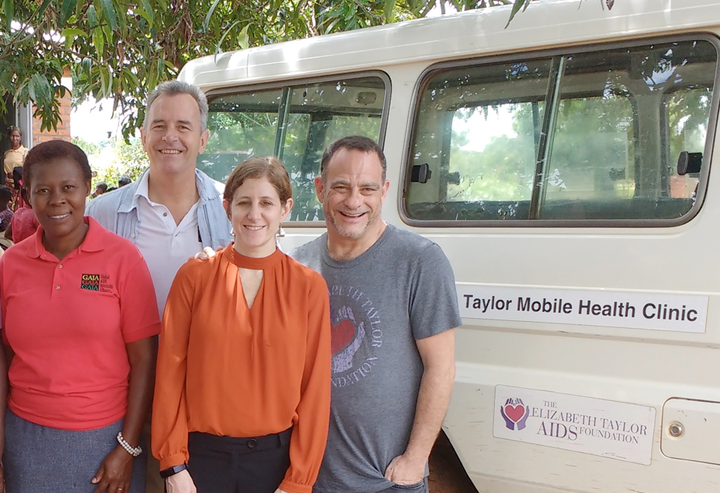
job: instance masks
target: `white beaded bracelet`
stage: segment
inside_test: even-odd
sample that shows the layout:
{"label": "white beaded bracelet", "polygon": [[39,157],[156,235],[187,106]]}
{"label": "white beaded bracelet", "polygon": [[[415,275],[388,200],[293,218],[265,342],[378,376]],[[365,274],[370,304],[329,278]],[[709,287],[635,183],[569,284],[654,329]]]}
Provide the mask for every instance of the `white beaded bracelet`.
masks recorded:
{"label": "white beaded bracelet", "polygon": [[142,453],[142,449],[140,446],[132,447],[124,438],[121,432],[119,432],[116,437],[118,442],[128,453],[134,457],[138,457]]}

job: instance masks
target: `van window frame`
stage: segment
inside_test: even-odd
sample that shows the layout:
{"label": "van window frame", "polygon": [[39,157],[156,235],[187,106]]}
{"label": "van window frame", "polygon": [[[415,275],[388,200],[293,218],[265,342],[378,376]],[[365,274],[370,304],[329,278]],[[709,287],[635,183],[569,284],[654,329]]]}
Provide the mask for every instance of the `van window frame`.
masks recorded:
{"label": "van window frame", "polygon": [[[402,169],[400,175],[401,188],[397,205],[400,219],[409,226],[423,228],[606,228],[669,228],[681,226],[693,220],[699,213],[706,197],[713,150],[715,144],[720,106],[720,39],[716,34],[705,31],[694,32],[662,37],[654,36],[636,38],[619,42],[581,44],[552,49],[444,61],[428,66],[418,77],[413,91],[402,158]],[[714,86],[703,153],[702,165],[694,204],[686,214],[679,218],[665,219],[526,219],[511,220],[489,219],[460,221],[443,219],[434,220],[413,218],[408,215],[407,198],[413,160],[413,148],[423,95],[425,90],[434,76],[440,73],[465,67],[480,68],[484,66],[560,58],[617,49],[633,48],[657,44],[680,43],[690,41],[707,41],[716,49],[716,68],[713,82]],[[667,138],[662,153],[669,153],[669,142]],[[635,158],[637,167],[638,153],[636,148]],[[632,125],[638,126],[635,118]],[[680,90],[683,86],[672,89]],[[552,94],[548,89],[546,95]]]}
{"label": "van window frame", "polygon": [[[392,91],[391,78],[384,70],[366,70],[358,72],[345,72],[313,77],[290,78],[265,82],[235,85],[211,90],[205,93],[209,103],[214,98],[230,95],[258,91],[280,90],[284,94],[296,86],[342,80],[358,79],[369,77],[378,77],[384,84],[384,98],[380,120],[379,134],[377,141],[379,146],[384,149]],[[325,220],[319,221],[287,221],[282,224],[283,229],[302,228],[326,228]],[[286,112],[282,117],[276,130],[275,141],[272,146],[277,153],[278,139],[284,134],[285,130],[281,124],[289,113]],[[286,106],[282,102],[281,107]]]}

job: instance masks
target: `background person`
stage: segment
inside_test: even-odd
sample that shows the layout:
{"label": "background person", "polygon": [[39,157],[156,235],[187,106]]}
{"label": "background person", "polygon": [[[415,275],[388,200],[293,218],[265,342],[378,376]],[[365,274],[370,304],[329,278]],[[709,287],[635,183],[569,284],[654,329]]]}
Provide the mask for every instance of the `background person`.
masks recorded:
{"label": "background person", "polygon": [[23,205],[15,212],[9,225],[4,234],[4,238],[11,240],[15,244],[33,235],[38,228],[39,224],[28,202],[26,189],[23,187],[20,191]]}
{"label": "background person", "polygon": [[3,464],[7,489],[13,493],[78,492],[141,493],[144,489],[144,457],[132,460],[139,452],[140,432],[151,401],[159,324],[150,275],[139,252],[131,243],[103,229],[94,219],[84,217],[85,200],[90,188],[91,172],[86,156],[79,147],[64,141],[51,141],[34,146],[25,160],[23,179],[33,211],[41,225],[33,237],[8,250],[0,260],[0,299],[3,339],[9,351],[9,396],[5,424]]}
{"label": "background person", "polygon": [[252,158],[239,165],[228,178],[223,202],[235,233],[235,242],[209,260],[191,260],[178,271],[167,301],[161,334],[152,428],[153,453],[159,460],[169,493],[233,493],[238,490],[247,493],[310,493],[321,463],[327,435],[330,392],[330,326],[327,288],[321,276],[290,258],[276,247],[276,233],[292,206],[292,192],[288,173],[277,158]]}
{"label": "background person", "polygon": [[24,160],[28,153],[28,149],[22,145],[21,141],[22,137],[22,132],[19,127],[14,126],[10,126],[8,132],[8,137],[12,147],[5,152],[3,158],[3,165],[5,176],[5,183],[8,187],[12,187],[14,183],[13,176],[13,172],[16,167],[22,167]]}
{"label": "background person", "polygon": [[98,182],[91,196],[93,198],[95,198],[101,195],[102,195],[108,191],[108,187],[107,183],[103,182]]}

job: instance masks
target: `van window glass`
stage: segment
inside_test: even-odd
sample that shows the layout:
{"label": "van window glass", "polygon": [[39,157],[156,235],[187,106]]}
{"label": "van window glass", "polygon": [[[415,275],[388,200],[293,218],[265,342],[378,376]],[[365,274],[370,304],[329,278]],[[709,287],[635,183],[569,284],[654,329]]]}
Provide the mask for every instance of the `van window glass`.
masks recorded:
{"label": "van window glass", "polygon": [[536,60],[469,64],[430,71],[421,86],[408,168],[403,212],[410,221],[432,221],[434,225],[451,225],[463,220],[463,225],[491,225],[501,221],[523,221],[521,225],[543,224],[547,220],[602,226],[625,224],[628,220],[643,220],[648,224],[681,218],[693,209],[700,172],[698,168],[678,175],[677,164],[680,152],[695,153],[699,163],[710,163],[702,157],[708,137],[717,61],[716,48],[707,40],[693,40],[574,53],[563,53]]}
{"label": "van window glass", "polygon": [[385,81],[380,77],[374,76],[298,84],[278,88],[209,95],[209,112],[208,125],[211,135],[206,151],[198,160],[198,168],[223,183],[237,164],[250,157],[275,155],[281,159],[288,170],[293,187],[294,206],[289,221],[323,221],[322,207],[316,199],[313,181],[319,173],[321,156],[325,148],[336,139],[347,135],[358,134],[380,141],[383,111],[385,104]]}

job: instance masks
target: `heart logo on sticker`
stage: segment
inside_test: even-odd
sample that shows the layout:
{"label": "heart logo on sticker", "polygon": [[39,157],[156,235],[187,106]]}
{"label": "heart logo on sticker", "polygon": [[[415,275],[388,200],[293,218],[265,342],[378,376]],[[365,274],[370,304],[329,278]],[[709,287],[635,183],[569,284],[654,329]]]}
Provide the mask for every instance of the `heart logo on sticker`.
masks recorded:
{"label": "heart logo on sticker", "polygon": [[516,423],[520,421],[525,414],[526,410],[525,406],[521,404],[516,405],[518,406],[505,405],[505,413],[510,420]]}
{"label": "heart logo on sticker", "polygon": [[500,408],[500,413],[505,422],[506,427],[510,430],[524,430],[529,414],[528,408],[520,398],[508,398]]}

